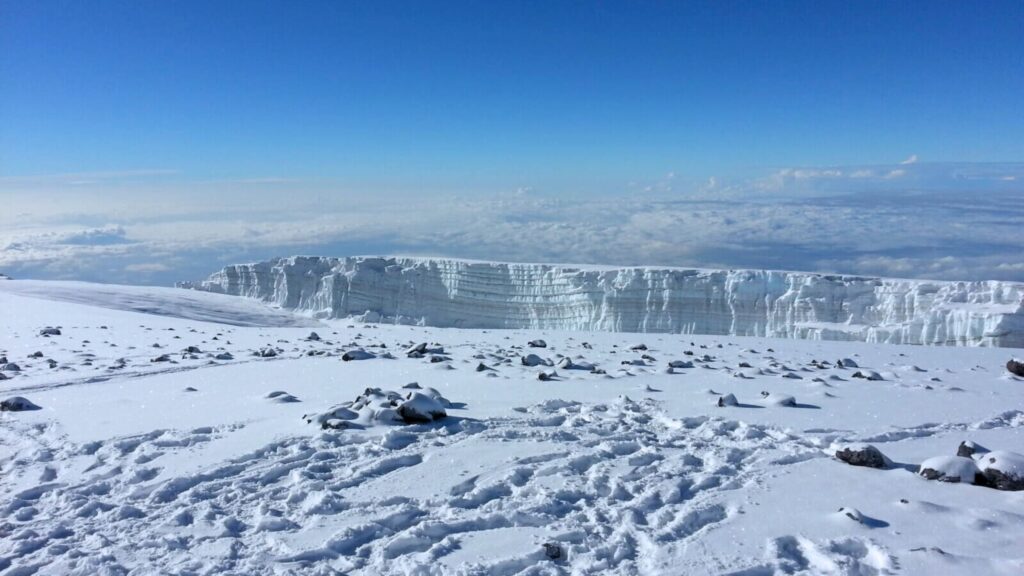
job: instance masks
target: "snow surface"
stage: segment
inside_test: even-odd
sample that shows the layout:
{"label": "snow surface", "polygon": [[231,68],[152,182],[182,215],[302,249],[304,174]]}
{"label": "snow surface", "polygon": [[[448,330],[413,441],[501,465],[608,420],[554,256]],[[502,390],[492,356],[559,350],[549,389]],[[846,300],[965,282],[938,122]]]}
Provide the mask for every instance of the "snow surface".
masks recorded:
{"label": "snow surface", "polygon": [[[996,451],[1024,453],[1024,380],[1005,373],[1006,351],[992,348],[943,348],[744,337],[569,332],[552,330],[468,330],[354,323],[348,320],[284,321],[286,314],[249,301],[200,292],[145,290],[151,303],[138,311],[139,288],[79,285],[37,283],[31,290],[0,290],[0,353],[23,368],[0,383],[0,398],[23,396],[42,409],[0,413],[0,574],[688,574],[1024,574],[1024,493],[926,480],[916,474],[919,464],[936,455],[955,455],[961,441],[970,440]],[[408,426],[364,419],[360,429],[326,429],[302,416],[323,414],[373,388],[446,400],[446,419]],[[872,443],[894,462],[885,470],[849,466],[832,457],[838,446]],[[556,369],[558,377],[541,382],[536,375],[565,358],[595,370]],[[835,367],[843,357],[885,377],[876,381],[850,377],[857,369]],[[340,356],[355,349],[374,351],[374,358],[344,363]],[[532,352],[546,364],[525,366],[520,358]],[[718,397],[734,394],[736,406],[718,407]],[[45,326],[60,327],[61,336],[40,336]],[[668,373],[669,361],[693,362]],[[541,337],[547,348],[526,346]]]}
{"label": "snow surface", "polygon": [[365,321],[467,328],[514,328],[733,335],[942,345],[1024,347],[1024,284],[1011,282],[951,282],[906,280],[779,271],[584,267],[538,264],[509,264],[460,260],[382,257],[288,257],[259,263],[228,266],[201,282],[182,285],[208,291],[250,297],[324,318],[358,317]]}

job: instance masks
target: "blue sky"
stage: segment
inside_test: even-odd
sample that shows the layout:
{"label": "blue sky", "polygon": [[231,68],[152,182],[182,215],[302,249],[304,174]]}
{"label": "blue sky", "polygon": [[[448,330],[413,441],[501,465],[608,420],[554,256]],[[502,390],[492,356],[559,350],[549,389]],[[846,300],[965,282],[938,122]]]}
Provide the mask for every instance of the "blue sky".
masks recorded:
{"label": "blue sky", "polygon": [[[74,246],[110,250],[121,236],[135,245],[148,243],[159,228],[199,221],[248,223],[250,235],[217,237],[248,256],[297,248],[296,243],[254,242],[285,221],[344,212],[369,200],[446,202],[455,197],[502,206],[526,193],[559,203],[599,197],[613,207],[641,195],[672,201],[762,202],[767,189],[777,198],[916,193],[926,189],[1019,198],[1024,157],[1024,39],[1024,4],[1017,2],[190,2],[184,1],[64,2],[0,0],[0,191],[19,212],[0,223],[0,265],[37,275],[79,277],[87,272],[52,259],[31,268],[25,246],[69,234]],[[473,247],[430,238],[368,243],[349,229],[330,229],[300,245],[314,251],[335,247],[463,254]],[[992,266],[930,273],[925,263],[894,272],[1008,276]],[[493,250],[493,258],[580,260],[568,246],[564,253],[540,255]],[[360,225],[376,224],[379,238],[394,237],[381,213],[367,207]],[[658,264],[705,264],[700,255],[664,252]],[[939,257],[967,258],[931,239]],[[818,266],[839,258],[788,262],[791,267]],[[459,227],[439,214],[427,229]],[[281,208],[255,217],[252,202]],[[124,267],[167,264],[109,262],[124,277]],[[625,260],[625,255],[592,253],[586,259]],[[707,259],[706,263],[729,265],[736,260]],[[899,162],[917,159],[910,172]]]}

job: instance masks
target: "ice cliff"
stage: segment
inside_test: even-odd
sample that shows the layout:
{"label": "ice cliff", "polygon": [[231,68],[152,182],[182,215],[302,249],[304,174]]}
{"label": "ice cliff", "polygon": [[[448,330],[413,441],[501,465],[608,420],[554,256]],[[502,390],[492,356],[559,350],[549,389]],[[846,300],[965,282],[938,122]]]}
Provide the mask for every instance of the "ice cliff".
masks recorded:
{"label": "ice cliff", "polygon": [[203,281],[184,285],[195,289],[259,299],[286,308],[332,318],[358,316],[364,320],[445,327],[586,330],[713,334],[940,345],[1024,347],[1024,283],[992,281],[964,282],[925,281],[759,270],[712,270],[665,268],[616,268],[482,262],[447,259],[371,257],[293,257],[227,267]]}

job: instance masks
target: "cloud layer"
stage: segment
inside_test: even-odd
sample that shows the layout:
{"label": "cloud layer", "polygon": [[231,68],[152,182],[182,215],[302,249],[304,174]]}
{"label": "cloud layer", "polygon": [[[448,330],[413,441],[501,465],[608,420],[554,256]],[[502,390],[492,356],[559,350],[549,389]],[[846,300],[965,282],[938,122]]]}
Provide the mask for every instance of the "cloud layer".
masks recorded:
{"label": "cloud layer", "polygon": [[219,194],[216,203],[203,200],[203,193],[157,194],[132,187],[107,193],[102,201],[89,203],[70,191],[50,192],[67,196],[62,209],[26,202],[4,215],[0,241],[0,271],[17,277],[68,278],[137,283],[162,283],[202,277],[228,263],[296,253],[334,255],[394,253],[513,261],[812,270],[856,274],[968,280],[991,279],[1024,280],[1024,217],[1022,165],[921,164],[913,156],[901,165],[864,167],[788,168],[746,180],[726,182],[719,178],[687,185],[674,175],[625,188],[625,193],[573,199],[522,188],[511,193],[473,196],[341,194],[275,189],[290,182],[261,182],[255,192],[245,186]]}

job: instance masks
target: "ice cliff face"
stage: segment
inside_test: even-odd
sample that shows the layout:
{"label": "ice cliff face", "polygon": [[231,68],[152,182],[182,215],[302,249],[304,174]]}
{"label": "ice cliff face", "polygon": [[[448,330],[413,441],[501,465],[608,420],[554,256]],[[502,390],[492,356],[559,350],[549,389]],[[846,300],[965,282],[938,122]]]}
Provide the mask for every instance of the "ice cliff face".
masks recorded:
{"label": "ice cliff face", "polygon": [[443,259],[354,257],[350,258],[292,257],[251,264],[229,266],[190,288],[255,298],[287,308],[332,318],[359,316],[364,320],[447,327],[587,330],[713,334],[866,341],[910,344],[1024,347],[1024,284],[998,281],[980,282],[917,281],[774,271],[572,267],[552,265],[493,263]]}

